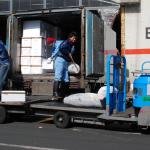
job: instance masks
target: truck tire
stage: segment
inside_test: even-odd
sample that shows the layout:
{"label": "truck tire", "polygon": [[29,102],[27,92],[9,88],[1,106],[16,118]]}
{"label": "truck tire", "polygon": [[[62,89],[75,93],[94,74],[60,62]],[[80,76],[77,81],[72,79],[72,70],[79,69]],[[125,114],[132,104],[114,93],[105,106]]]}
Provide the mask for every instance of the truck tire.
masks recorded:
{"label": "truck tire", "polygon": [[106,122],[105,120],[104,125],[105,130],[109,130],[111,125],[111,122],[107,121]]}
{"label": "truck tire", "polygon": [[69,114],[63,111],[59,111],[55,113],[54,116],[54,122],[56,126],[56,127],[61,128],[65,128],[69,127],[70,123],[70,118]]}
{"label": "truck tire", "polygon": [[148,126],[140,126],[139,124],[138,128],[140,132],[140,133],[145,134],[149,134],[150,132],[150,127]]}
{"label": "truck tire", "polygon": [[4,123],[6,119],[6,111],[5,107],[1,106],[0,107],[0,124]]}

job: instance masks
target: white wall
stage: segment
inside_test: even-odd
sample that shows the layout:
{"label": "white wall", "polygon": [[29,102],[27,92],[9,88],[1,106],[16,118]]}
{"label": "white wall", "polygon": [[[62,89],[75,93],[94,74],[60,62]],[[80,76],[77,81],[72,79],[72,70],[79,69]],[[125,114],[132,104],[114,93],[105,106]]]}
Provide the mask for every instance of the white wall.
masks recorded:
{"label": "white wall", "polygon": [[[150,10],[149,12],[150,6],[150,0],[141,0],[141,5],[127,5],[125,9],[125,48],[126,52],[131,50],[133,52],[134,49],[136,54],[132,53],[133,54],[125,54],[127,61],[127,68],[129,71],[129,78],[132,83],[134,79],[132,72],[133,72],[136,70],[140,70],[143,62],[146,61],[150,60],[150,53],[147,51],[150,51],[150,39],[146,39],[146,27],[150,27]],[[139,52],[143,51],[142,54],[138,54]],[[147,54],[143,54],[146,52],[147,52]],[[150,69],[150,64],[149,67]]]}

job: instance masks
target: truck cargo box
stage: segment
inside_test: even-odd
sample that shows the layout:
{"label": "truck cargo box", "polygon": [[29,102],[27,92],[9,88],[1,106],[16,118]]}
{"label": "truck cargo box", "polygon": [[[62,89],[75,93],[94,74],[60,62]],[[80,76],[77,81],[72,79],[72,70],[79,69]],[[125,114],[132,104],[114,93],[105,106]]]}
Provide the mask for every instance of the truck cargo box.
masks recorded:
{"label": "truck cargo box", "polygon": [[[95,84],[94,82],[98,81],[105,74],[104,67],[104,51],[106,47],[108,51],[116,48],[116,42],[115,44],[116,35],[114,31],[107,24],[102,16],[102,11],[105,12],[101,8],[97,9],[98,8],[93,9],[82,7],[84,8],[60,9],[54,9],[45,11],[33,12],[35,11],[17,13],[9,17],[7,21],[9,24],[11,21],[10,27],[13,34],[9,34],[10,42],[10,53],[12,66],[11,70],[12,76],[12,89],[24,89],[30,94],[35,93],[33,95],[40,94],[40,91],[36,91],[38,88],[35,89],[34,83],[41,83],[41,87],[46,82],[52,82],[54,78],[54,70],[53,68],[46,71],[42,69],[42,59],[46,60],[45,59],[51,56],[50,47],[44,45],[45,41],[48,36],[53,37],[59,40],[66,39],[68,34],[72,31],[77,32],[78,36],[78,40],[76,46],[75,44],[76,51],[73,56],[75,61],[80,67],[80,72],[77,74],[70,74],[70,82],[69,89],[80,89],[82,90],[89,89],[91,83]],[[38,35],[34,35],[29,32],[25,33],[23,29],[27,28],[27,23],[32,22],[38,24],[37,31]],[[38,38],[42,40],[40,48],[42,48],[33,54],[33,49],[32,45],[33,41]],[[42,22],[50,27],[50,31],[44,35],[41,29],[41,24]],[[47,91],[48,95],[52,94],[52,87],[48,86]],[[41,43],[39,42],[35,42],[35,47]],[[46,51],[46,55],[42,54]]]}

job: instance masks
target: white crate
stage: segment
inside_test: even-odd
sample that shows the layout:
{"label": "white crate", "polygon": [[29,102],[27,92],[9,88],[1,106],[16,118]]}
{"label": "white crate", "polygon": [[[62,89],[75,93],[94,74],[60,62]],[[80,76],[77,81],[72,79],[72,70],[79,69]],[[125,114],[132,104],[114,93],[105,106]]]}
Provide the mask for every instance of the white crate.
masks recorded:
{"label": "white crate", "polygon": [[38,21],[25,21],[23,24],[23,37],[36,37],[41,35],[41,21],[37,20]]}
{"label": "white crate", "polygon": [[40,48],[37,49],[33,48],[31,50],[31,56],[43,56],[42,51],[42,49]]}
{"label": "white crate", "polygon": [[45,49],[44,44],[44,39],[40,37],[36,38],[32,38],[32,43],[31,56],[43,56],[44,54],[44,47]]}
{"label": "white crate", "polygon": [[22,56],[21,59],[21,66],[24,65],[31,65],[31,57],[27,57],[26,55],[26,57]]}
{"label": "white crate", "polygon": [[21,56],[30,56],[31,54],[31,48],[21,48]]}
{"label": "white crate", "polygon": [[31,65],[41,66],[42,64],[42,57],[31,57]]}
{"label": "white crate", "polygon": [[2,91],[1,94],[1,101],[4,102],[25,102],[25,91]]}
{"label": "white crate", "polygon": [[24,74],[31,74],[31,67],[29,66],[21,66],[21,73]]}
{"label": "white crate", "polygon": [[35,37],[37,38],[32,38],[32,48],[33,48],[37,49],[42,47],[42,42],[43,38],[41,37]]}
{"label": "white crate", "polygon": [[31,74],[42,74],[43,72],[42,67],[38,66],[31,66]]}
{"label": "white crate", "polygon": [[22,38],[22,47],[31,47],[32,42],[32,38]]}
{"label": "white crate", "polygon": [[37,37],[41,36],[45,37],[50,35],[53,36],[54,36],[54,26],[43,21],[39,20],[33,20],[35,21],[31,20],[33,21],[24,21],[23,26],[23,37]]}

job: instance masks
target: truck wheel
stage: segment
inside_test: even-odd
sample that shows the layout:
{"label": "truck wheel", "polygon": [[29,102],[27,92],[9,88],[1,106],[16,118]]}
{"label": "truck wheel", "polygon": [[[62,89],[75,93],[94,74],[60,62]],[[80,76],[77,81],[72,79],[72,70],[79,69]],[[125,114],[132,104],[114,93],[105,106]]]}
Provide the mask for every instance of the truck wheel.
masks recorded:
{"label": "truck wheel", "polygon": [[111,125],[111,122],[107,121],[106,122],[105,120],[104,125],[105,130],[109,130]]}
{"label": "truck wheel", "polygon": [[139,125],[138,128],[139,126],[139,131],[143,134],[149,134],[150,132],[150,127],[148,126],[143,126]]}
{"label": "truck wheel", "polygon": [[69,117],[68,113],[61,111],[59,111],[55,113],[54,118],[54,122],[56,126],[56,127],[61,128],[65,128],[69,127],[70,123],[70,115]]}
{"label": "truck wheel", "polygon": [[0,124],[4,123],[6,119],[6,109],[2,106],[0,106]]}

